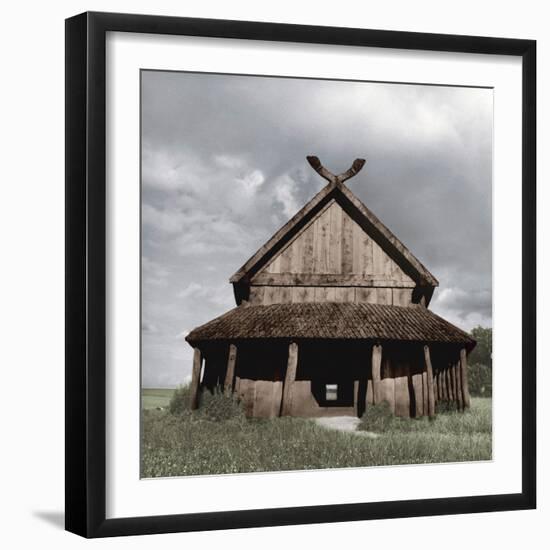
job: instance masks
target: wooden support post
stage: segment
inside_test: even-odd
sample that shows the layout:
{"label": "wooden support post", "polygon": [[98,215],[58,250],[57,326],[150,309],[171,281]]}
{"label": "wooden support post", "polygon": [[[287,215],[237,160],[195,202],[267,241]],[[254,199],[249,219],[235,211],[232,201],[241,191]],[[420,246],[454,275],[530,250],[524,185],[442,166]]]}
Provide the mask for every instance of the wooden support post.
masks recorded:
{"label": "wooden support post", "polygon": [[281,411],[282,416],[290,415],[292,407],[292,399],[293,387],[296,376],[298,357],[298,346],[295,342],[291,342],[289,347],[287,367],[284,384]]}
{"label": "wooden support post", "polygon": [[452,361],[449,366],[449,378],[451,390],[451,400],[454,406],[457,406],[456,382],[456,378],[455,365]]}
{"label": "wooden support post", "polygon": [[410,403],[411,399],[409,385],[409,381],[410,367],[408,363],[402,363],[396,365],[394,368],[394,385],[395,415],[401,417],[411,417]]}
{"label": "wooden support post", "polygon": [[367,378],[366,397],[366,405],[372,405],[374,404],[373,385],[372,378],[368,379]]}
{"label": "wooden support post", "polygon": [[434,395],[433,372],[430,354],[429,346],[425,345],[424,348],[424,354],[426,367],[427,377],[428,401],[428,414],[432,419],[435,415],[435,399]]}
{"label": "wooden support post", "polygon": [[447,383],[446,368],[443,368],[440,372],[440,378],[441,394],[441,398],[443,401],[447,401],[448,399]]}
{"label": "wooden support post", "polygon": [[354,380],[354,408],[355,416],[359,417],[360,416],[359,395],[359,391],[360,381],[358,380]]}
{"label": "wooden support post", "polygon": [[420,417],[424,415],[423,395],[422,380],[422,372],[417,372],[412,375],[412,385],[414,390],[415,404],[416,404],[415,417]]}
{"label": "wooden support post", "polygon": [[460,351],[460,367],[462,384],[463,402],[465,408],[469,408],[471,403],[468,383],[467,362],[466,349],[462,348]]}
{"label": "wooden support post", "polygon": [[447,380],[448,394],[448,398],[449,402],[453,402],[455,400],[454,389],[454,380],[452,375],[453,371],[452,370],[452,363],[449,363],[446,370],[447,372]]}
{"label": "wooden support post", "polygon": [[452,393],[453,401],[456,407],[458,408],[457,384],[456,367],[456,363],[451,363],[450,368],[450,376],[452,388]]}
{"label": "wooden support post", "polygon": [[396,371],[395,366],[388,357],[383,358],[381,369],[380,396],[380,402],[387,402],[393,415],[396,413],[396,404],[395,393],[396,381],[395,377]]}
{"label": "wooden support post", "polygon": [[224,386],[225,386],[225,391],[227,394],[231,394],[233,390],[234,379],[235,373],[235,367],[237,355],[237,348],[234,344],[230,344],[229,349],[228,361]]}
{"label": "wooden support post", "polygon": [[192,410],[198,409],[198,392],[199,388],[200,378],[202,363],[202,359],[201,352],[199,348],[195,348],[194,351],[193,364],[191,386],[191,401],[190,406]]}
{"label": "wooden support post", "polygon": [[422,373],[422,387],[423,409],[423,416],[427,416],[429,412],[428,395],[427,377],[427,373],[425,369]]}
{"label": "wooden support post", "polygon": [[448,372],[449,383],[450,393],[450,401],[455,404],[456,404],[455,383],[453,364],[453,362],[449,363]]}
{"label": "wooden support post", "polygon": [[372,362],[371,360],[372,370],[373,396],[374,404],[379,404],[381,401],[381,373],[382,351],[382,345],[374,345],[372,349]]}
{"label": "wooden support post", "polygon": [[460,369],[460,361],[456,361],[454,365],[455,379],[456,397],[457,407],[460,411],[464,409],[463,402],[462,389]]}

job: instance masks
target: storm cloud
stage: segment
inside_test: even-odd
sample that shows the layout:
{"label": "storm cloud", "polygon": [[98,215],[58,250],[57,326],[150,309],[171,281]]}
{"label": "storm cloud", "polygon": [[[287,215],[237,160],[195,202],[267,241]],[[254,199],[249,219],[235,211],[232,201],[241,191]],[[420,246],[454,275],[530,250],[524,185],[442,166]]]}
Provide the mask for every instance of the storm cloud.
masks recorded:
{"label": "storm cloud", "polygon": [[466,330],[478,324],[491,326],[492,216],[492,90],[485,89],[169,72],[143,71],[142,76],[142,370],[144,387],[173,386],[189,378],[192,350],[183,338],[192,329],[235,305],[229,277],[326,183],[306,164],[305,155],[316,154],[333,173],[345,171],[357,156],[368,159],[361,174],[347,183],[353,192],[380,218],[429,269],[439,281],[430,309]]}

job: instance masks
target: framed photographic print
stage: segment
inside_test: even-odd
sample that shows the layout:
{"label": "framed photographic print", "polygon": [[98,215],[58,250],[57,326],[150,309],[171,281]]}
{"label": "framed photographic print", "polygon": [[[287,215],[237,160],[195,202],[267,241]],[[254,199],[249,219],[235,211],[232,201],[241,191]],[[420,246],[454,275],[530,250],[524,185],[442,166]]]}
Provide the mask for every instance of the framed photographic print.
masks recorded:
{"label": "framed photographic print", "polygon": [[66,21],[66,352],[66,529],[90,537],[526,509],[535,507],[535,76],[535,41],[341,28],[85,12]]}

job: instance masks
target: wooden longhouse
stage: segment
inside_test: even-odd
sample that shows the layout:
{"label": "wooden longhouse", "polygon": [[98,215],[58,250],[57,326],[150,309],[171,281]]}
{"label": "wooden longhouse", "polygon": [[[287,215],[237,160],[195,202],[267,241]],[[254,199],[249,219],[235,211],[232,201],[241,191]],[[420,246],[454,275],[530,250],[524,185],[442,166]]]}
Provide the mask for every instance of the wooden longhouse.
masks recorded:
{"label": "wooden longhouse", "polygon": [[335,176],[323,167],[317,157],[308,157],[309,164],[329,183],[291,219],[231,277],[237,307],[192,331],[186,339],[194,348],[192,383],[192,407],[199,407],[201,390],[223,387],[225,392],[235,392],[244,404],[247,415],[257,417],[292,416],[361,415],[369,405],[386,401],[395,415],[407,417],[434,416],[437,401],[449,401],[461,411],[470,405],[467,374],[467,355],[476,343],[469,335],[429,310],[429,303],[438,281],[403,244],[343,183],[362,169],[365,160],[357,159],[348,172]]}

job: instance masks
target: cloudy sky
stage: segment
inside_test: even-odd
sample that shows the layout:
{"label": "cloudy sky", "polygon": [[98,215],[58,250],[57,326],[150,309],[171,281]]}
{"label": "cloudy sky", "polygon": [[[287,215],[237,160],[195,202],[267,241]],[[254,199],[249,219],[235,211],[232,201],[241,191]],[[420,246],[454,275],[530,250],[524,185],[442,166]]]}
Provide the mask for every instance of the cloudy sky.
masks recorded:
{"label": "cloudy sky", "polygon": [[339,173],[347,169],[357,156],[368,159],[362,172],[347,183],[351,189],[433,273],[440,282],[430,308],[464,329],[491,325],[491,300],[492,90],[411,85],[144,71],[142,75],[142,368],[144,387],[171,387],[189,378],[193,349],[183,340],[188,331],[235,306],[229,277],[326,183],[306,164],[305,155],[316,154],[331,171]]}

